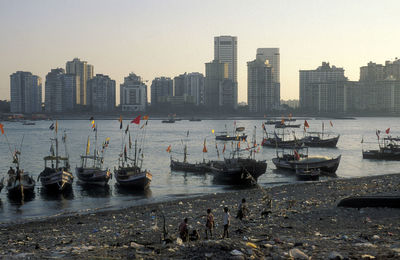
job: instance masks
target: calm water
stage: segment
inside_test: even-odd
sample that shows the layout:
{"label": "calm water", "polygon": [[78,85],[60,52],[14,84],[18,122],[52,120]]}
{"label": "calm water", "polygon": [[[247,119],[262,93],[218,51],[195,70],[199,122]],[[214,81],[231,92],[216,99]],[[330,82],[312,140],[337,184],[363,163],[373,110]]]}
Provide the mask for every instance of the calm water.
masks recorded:
{"label": "calm water", "polygon": [[[189,129],[188,156],[189,161],[201,161],[203,157],[202,151],[204,138],[207,138],[207,144],[208,152],[204,158],[209,159],[217,159],[214,136],[210,130],[223,131],[226,124],[229,130],[233,130],[233,120],[205,120],[200,122],[178,121],[174,124],[163,124],[157,120],[149,121],[146,139],[144,167],[152,171],[153,177],[150,191],[139,194],[131,194],[118,190],[113,178],[106,189],[86,190],[76,184],[76,177],[73,187],[73,193],[68,196],[49,196],[41,189],[41,185],[38,181],[35,190],[35,197],[24,203],[13,201],[7,196],[6,187],[0,194],[0,223],[23,220],[34,218],[79,212],[85,212],[98,209],[112,209],[191,195],[195,195],[218,192],[231,189],[231,187],[212,184],[212,175],[187,175],[180,173],[171,172],[169,166],[169,155],[166,151],[167,146],[172,144],[172,151],[182,152],[182,141]],[[332,120],[334,127],[330,127],[329,120],[324,120],[327,131],[334,131],[341,134],[337,149],[315,148],[310,148],[309,155],[319,155],[336,156],[342,153],[342,159],[336,175],[343,178],[394,173],[400,172],[400,162],[388,161],[363,160],[361,155],[362,145],[360,141],[364,135],[364,148],[377,148],[375,129],[384,130],[390,126],[392,135],[400,135],[400,118],[359,118],[355,120]],[[44,165],[42,158],[49,153],[50,145],[49,137],[53,135],[49,128],[51,121],[40,121],[32,126],[26,126],[18,122],[4,122],[4,128],[12,147],[19,146],[23,137],[21,161],[22,168],[37,178]],[[84,151],[88,135],[93,135],[89,120],[60,120],[59,125],[59,133],[65,130],[68,136],[68,148],[70,156],[70,162],[75,174],[75,167],[80,161],[79,157]],[[117,163],[118,155],[121,151],[121,134],[118,120],[98,120],[98,139],[102,141],[107,137],[111,138],[109,147],[105,155],[105,165],[113,170]],[[267,148],[262,148],[256,159],[265,159],[268,163],[267,171],[258,181],[263,186],[268,186],[275,183],[296,182],[295,178],[291,176],[277,173],[271,161],[275,154],[275,149]],[[5,177],[11,162],[10,152],[4,135],[0,139],[0,175]],[[246,126],[246,132],[251,138],[254,126],[257,126],[257,143],[262,139],[261,125],[264,120],[237,120],[237,126]],[[309,119],[310,131],[321,129],[321,119]],[[130,125],[131,133],[133,137],[137,129],[136,125]],[[223,142],[217,142],[222,157]],[[182,159],[182,155],[172,153],[173,156]],[[302,129],[297,129],[298,135],[302,134]],[[269,131],[273,131],[272,126],[267,126]],[[231,143],[226,143],[228,151]],[[128,122],[124,120],[124,129]],[[302,119],[295,123],[303,123]]]}

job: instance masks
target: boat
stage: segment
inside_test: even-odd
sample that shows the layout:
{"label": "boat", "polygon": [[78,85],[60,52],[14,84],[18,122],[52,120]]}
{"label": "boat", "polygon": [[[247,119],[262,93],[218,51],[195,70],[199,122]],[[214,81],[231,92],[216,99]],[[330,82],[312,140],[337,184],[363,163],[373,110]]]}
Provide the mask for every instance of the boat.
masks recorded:
{"label": "boat", "polygon": [[247,135],[244,134],[244,133],[241,135],[231,136],[226,132],[220,132],[223,134],[217,135],[216,136],[216,140],[229,141],[242,141],[247,139]]}
{"label": "boat", "polygon": [[287,124],[280,122],[279,122],[275,124],[275,128],[300,128],[300,124]]}
{"label": "boat", "polygon": [[[281,120],[268,120],[264,123],[267,125],[275,125],[282,122],[282,118]],[[290,118],[283,118],[284,121],[287,122],[285,121],[289,122],[293,122],[297,120],[296,119]]]}
{"label": "boat", "polygon": [[298,139],[294,134],[294,138],[292,139],[285,138],[285,134],[284,132],[276,134],[275,130],[272,137],[272,134],[268,134],[264,128],[265,137],[263,137],[263,139],[261,143],[262,146],[267,147],[271,147],[276,148],[276,147],[280,148],[291,147],[301,146],[303,143],[302,139]]}
{"label": "boat", "polygon": [[332,148],[336,147],[337,143],[339,139],[340,135],[335,135],[333,136],[328,134],[324,134],[324,132],[306,132],[306,136],[302,139],[302,141],[306,146],[311,147],[324,147],[328,148],[328,147]]}
{"label": "boat", "polygon": [[4,177],[3,177],[0,182],[0,193],[3,188],[4,186]]}
{"label": "boat", "polygon": [[[152,174],[147,169],[143,170],[142,167],[144,155],[143,152],[144,146],[143,148],[146,127],[148,120],[144,123],[135,140],[134,153],[134,158],[129,157],[132,146],[129,129],[125,130],[125,138],[122,138],[123,142],[127,139],[127,135],[129,132],[129,138],[128,142],[129,150],[129,154],[127,149],[127,145],[123,143],[124,148],[121,152],[118,161],[118,167],[114,169],[114,174],[118,186],[126,188],[133,191],[136,190],[144,190],[149,188],[152,178]],[[140,142],[141,146],[142,147],[138,147],[138,138]]]}
{"label": "boat", "polygon": [[[335,173],[340,163],[341,155],[336,157],[316,156],[308,156],[308,147],[303,146],[301,147],[297,147],[286,149],[285,148],[278,150],[277,148],[276,157],[271,160],[278,169],[285,169],[295,171],[298,169],[302,170],[303,169],[318,169],[322,175],[335,176]],[[301,153],[300,149],[301,150],[306,151],[305,153]]]}
{"label": "boat", "polygon": [[245,129],[245,127],[237,127],[236,130],[236,132],[243,132]]}
{"label": "boat", "polygon": [[183,157],[183,161],[179,161],[175,159],[174,160],[171,154],[170,161],[170,166],[171,170],[176,171],[188,172],[199,173],[205,173],[207,170],[207,164],[203,159],[203,163],[189,163],[187,160],[187,144],[185,144],[184,147]]}
{"label": "boat", "polygon": [[319,179],[320,174],[320,170],[318,169],[296,169],[296,176],[298,180],[303,181],[315,181]]}
{"label": "boat", "polygon": [[76,167],[75,173],[78,178],[78,182],[81,184],[91,184],[105,186],[111,178],[112,174],[108,168],[103,169],[104,156],[105,148],[108,146],[109,138],[106,139],[102,146],[101,155],[99,155],[99,150],[97,150],[97,135],[98,125],[95,125],[94,121],[92,121],[92,128],[94,125],[95,133],[95,143],[94,147],[93,154],[90,154],[90,138],[88,137],[85,154],[81,156],[81,163],[80,167]]}
{"label": "boat", "polygon": [[25,121],[24,120],[23,125],[35,125],[35,122],[29,122]]}
{"label": "boat", "polygon": [[202,121],[201,119],[192,117],[192,118],[189,119],[189,121],[193,121],[197,122]]}
{"label": "boat", "polygon": [[[58,150],[59,143],[58,145],[57,129],[58,127],[56,121],[56,126],[51,127],[53,128],[55,137],[50,139],[51,141],[50,155],[43,158],[45,167],[43,171],[39,174],[38,179],[42,184],[42,185],[47,191],[60,192],[71,190],[74,177],[70,171],[69,157],[66,146],[66,136],[65,132],[62,139],[64,143],[65,147],[65,156],[63,157],[59,155]],[[54,151],[53,142],[55,142],[55,154]]]}
{"label": "boat", "polygon": [[362,149],[362,150],[363,159],[367,159],[388,160],[400,160],[400,137],[392,137],[390,136],[384,137],[382,141],[381,142],[378,135],[378,141],[379,149],[377,150],[366,150]]}
{"label": "boat", "polygon": [[400,208],[400,195],[396,195],[374,194],[376,195],[367,195],[353,196],[342,199],[338,204],[338,207],[365,208],[363,207],[377,207],[381,208],[385,207],[390,208]]}
{"label": "boat", "polygon": [[32,176],[31,176],[27,173],[26,173],[22,170],[17,169],[17,172],[13,174],[10,174],[7,183],[6,187],[8,192],[8,195],[14,197],[19,197],[19,196],[23,197],[34,193],[35,181]]}
{"label": "boat", "polygon": [[176,120],[172,118],[166,120],[162,120],[162,123],[175,123]]}

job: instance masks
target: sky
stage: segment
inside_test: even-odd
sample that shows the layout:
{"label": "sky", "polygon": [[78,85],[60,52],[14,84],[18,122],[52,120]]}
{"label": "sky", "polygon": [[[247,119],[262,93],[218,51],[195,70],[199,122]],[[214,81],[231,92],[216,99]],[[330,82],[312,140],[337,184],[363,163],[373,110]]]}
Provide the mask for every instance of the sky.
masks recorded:
{"label": "sky", "polygon": [[53,68],[61,67],[65,69],[65,63],[77,57],[94,65],[94,74],[106,74],[116,81],[119,98],[119,86],[130,72],[140,75],[150,85],[153,79],[160,76],[173,77],[186,72],[205,72],[205,63],[213,60],[213,36],[229,35],[238,37],[238,100],[247,102],[247,62],[255,59],[256,48],[280,48],[281,76],[281,99],[299,99],[299,69],[316,69],[324,61],[345,69],[345,75],[351,80],[359,80],[359,68],[371,61],[381,64],[400,56],[399,10],[400,1],[394,0],[369,1],[343,0],[328,1],[320,0],[274,0],[139,0],[40,0],[36,1],[18,0],[0,0],[0,100],[10,99],[10,75],[17,71],[29,71],[43,79],[43,94],[46,74]]}

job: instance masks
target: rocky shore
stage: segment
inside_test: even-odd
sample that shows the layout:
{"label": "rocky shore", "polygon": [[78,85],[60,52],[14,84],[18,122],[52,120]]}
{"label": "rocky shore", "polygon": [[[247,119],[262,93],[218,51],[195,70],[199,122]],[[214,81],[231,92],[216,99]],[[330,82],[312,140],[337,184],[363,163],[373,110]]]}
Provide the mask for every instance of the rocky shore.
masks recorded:
{"label": "rocky shore", "polygon": [[[368,208],[358,209],[337,207],[337,203],[343,198],[354,195],[377,194],[400,194],[400,174],[387,175],[350,179],[335,179],[329,181],[286,185],[265,189],[259,188],[204,196],[182,200],[139,206],[120,210],[61,217],[19,224],[11,224],[0,228],[0,259],[42,259],[55,258],[78,259],[240,259],[388,259],[400,259],[400,209],[386,208]],[[186,216],[191,229],[197,229],[201,236],[200,240],[183,243],[177,238],[179,224]],[[204,240],[204,228],[207,208],[212,208],[216,222],[215,237],[209,240]],[[231,214],[230,239],[221,239],[223,228],[223,209],[226,205],[230,210]],[[235,218],[238,204],[242,198],[246,198],[250,212],[247,218],[242,221]]]}

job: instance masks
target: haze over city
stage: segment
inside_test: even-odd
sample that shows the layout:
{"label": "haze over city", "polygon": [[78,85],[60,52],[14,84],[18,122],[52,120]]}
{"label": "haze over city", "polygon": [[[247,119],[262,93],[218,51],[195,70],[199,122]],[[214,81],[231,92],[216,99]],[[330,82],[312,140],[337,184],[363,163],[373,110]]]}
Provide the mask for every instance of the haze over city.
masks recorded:
{"label": "haze over city", "polygon": [[346,76],[351,80],[358,80],[360,67],[370,62],[383,63],[398,56],[399,34],[395,33],[398,23],[398,12],[400,5],[397,1],[331,1],[189,1],[12,1],[0,0],[0,32],[2,36],[0,43],[0,99],[10,99],[10,75],[18,70],[29,71],[43,78],[52,68],[65,67],[66,62],[76,57],[94,65],[94,73],[106,74],[116,81],[117,98],[119,94],[119,85],[131,71],[150,82],[156,77],[162,76],[173,77],[186,72],[205,72],[205,63],[213,60],[213,36],[230,35],[238,36],[238,102],[247,101],[247,63],[255,58],[257,48],[280,48],[281,64],[281,99],[299,99],[299,69],[316,69],[324,60],[335,66],[344,68]]}

